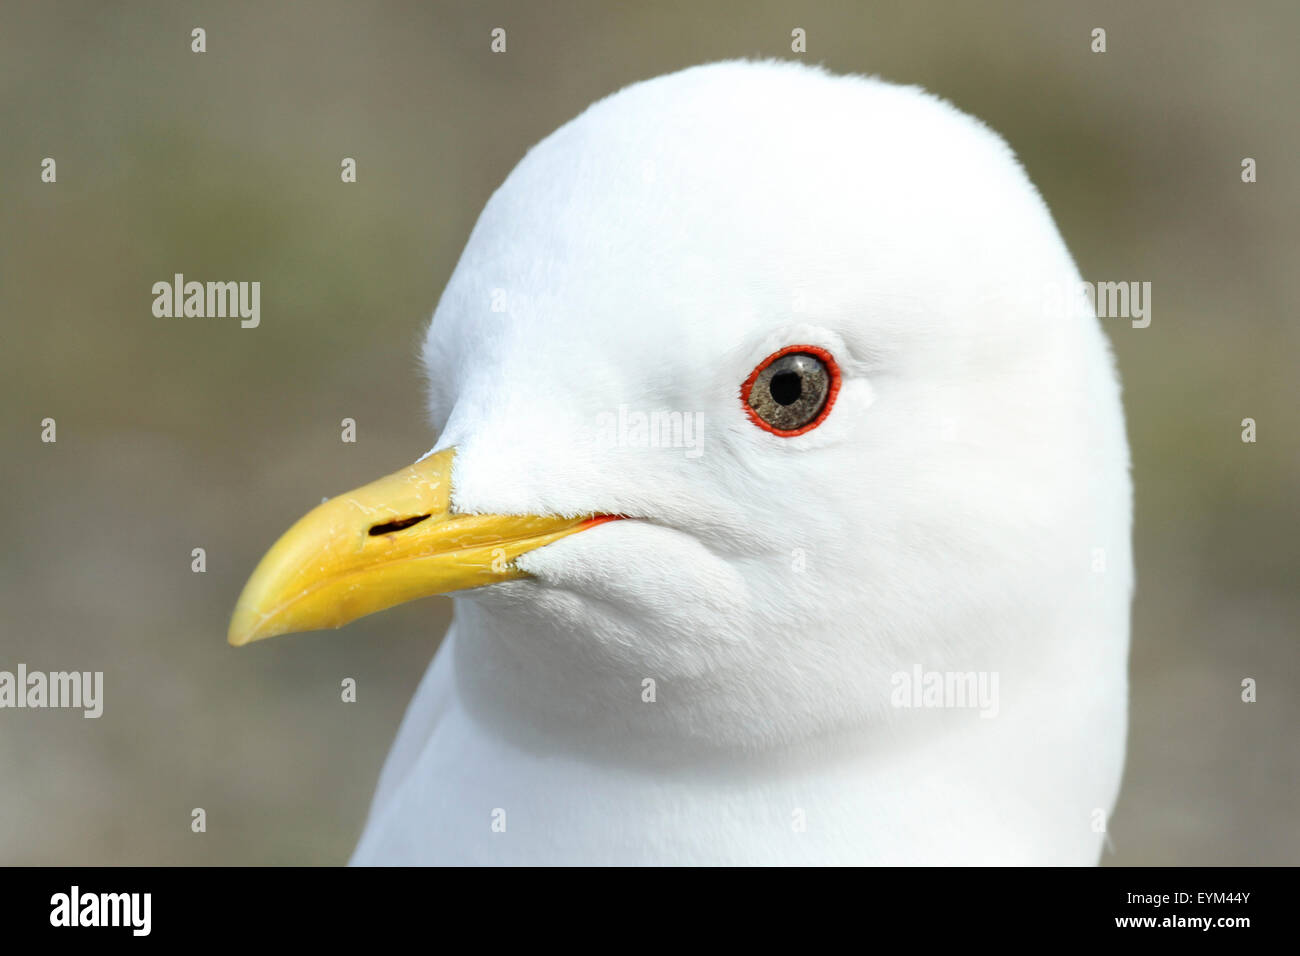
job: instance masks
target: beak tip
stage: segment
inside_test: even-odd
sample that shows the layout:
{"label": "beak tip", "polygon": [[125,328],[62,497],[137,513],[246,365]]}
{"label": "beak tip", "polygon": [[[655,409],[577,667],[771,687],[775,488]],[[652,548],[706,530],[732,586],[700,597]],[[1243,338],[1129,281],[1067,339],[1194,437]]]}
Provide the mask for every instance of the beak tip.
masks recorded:
{"label": "beak tip", "polygon": [[254,635],[251,629],[241,626],[237,626],[236,622],[232,620],[227,636],[227,641],[230,646],[235,647],[242,647],[249,643],[254,639]]}
{"label": "beak tip", "polygon": [[267,622],[261,619],[254,613],[250,613],[247,609],[237,606],[236,610],[231,619],[227,634],[227,643],[233,647],[241,647],[266,637],[272,636],[277,632],[265,626]]}

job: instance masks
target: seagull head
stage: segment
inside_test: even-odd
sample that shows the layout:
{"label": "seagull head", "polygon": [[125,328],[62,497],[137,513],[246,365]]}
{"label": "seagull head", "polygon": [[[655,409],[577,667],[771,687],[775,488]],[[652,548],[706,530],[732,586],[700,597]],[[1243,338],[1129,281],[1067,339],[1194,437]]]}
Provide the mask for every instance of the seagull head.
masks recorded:
{"label": "seagull head", "polygon": [[1108,347],[1049,211],[1004,142],[980,123],[922,90],[790,64],[734,62],[699,67],[632,86],[594,105],[531,149],[486,205],[438,305],[423,348],[436,446],[412,466],[313,510],[273,547],[246,586],[230,626],[232,644],[330,626],[425,595],[454,593],[458,691],[480,717],[564,739],[641,740],[759,749],[891,723],[891,675],[912,670],[999,670],[1005,694],[1047,672],[1082,680],[1125,653],[1130,579],[1127,456],[1118,387]]}

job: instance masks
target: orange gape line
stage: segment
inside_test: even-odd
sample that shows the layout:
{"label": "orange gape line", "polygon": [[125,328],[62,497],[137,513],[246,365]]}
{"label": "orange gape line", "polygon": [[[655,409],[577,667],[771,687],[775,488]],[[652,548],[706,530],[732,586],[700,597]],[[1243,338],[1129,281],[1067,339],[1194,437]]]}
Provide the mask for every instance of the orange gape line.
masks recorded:
{"label": "orange gape line", "polygon": [[[835,401],[841,385],[841,374],[837,363],[829,352],[817,346],[805,345],[792,345],[783,348],[764,359],[751,373],[741,387],[740,394],[743,408],[752,422],[764,430],[781,437],[794,437],[805,433],[819,426],[827,417]],[[814,355],[825,364],[830,374],[830,382],[825,403],[815,419],[802,427],[792,430],[777,429],[763,420],[749,404],[750,393],[755,382],[764,369],[780,358],[793,353],[804,353]]]}
{"label": "orange gape line", "polygon": [[606,523],[611,521],[622,520],[627,517],[623,515],[596,515],[583,522],[581,526],[581,530],[586,530],[601,524]]}

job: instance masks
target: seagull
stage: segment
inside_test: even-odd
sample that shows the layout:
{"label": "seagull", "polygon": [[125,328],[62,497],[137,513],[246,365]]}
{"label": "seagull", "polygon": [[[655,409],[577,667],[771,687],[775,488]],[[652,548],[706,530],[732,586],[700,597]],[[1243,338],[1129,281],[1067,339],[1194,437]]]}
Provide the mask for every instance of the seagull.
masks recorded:
{"label": "seagull", "polygon": [[410,467],[318,506],[289,530],[259,563],[237,603],[228,638],[234,646],[290,632],[329,628],[428,594],[452,594],[454,619],[408,708],[378,784],[353,864],[663,865],[1097,864],[1124,764],[1132,565],[1129,461],[1119,384],[1110,347],[1048,208],[1005,142],[977,120],[918,88],[786,62],[731,61],[700,66],[632,85],[596,103],[531,149],[486,204],[437,306],[423,349],[435,446]]}

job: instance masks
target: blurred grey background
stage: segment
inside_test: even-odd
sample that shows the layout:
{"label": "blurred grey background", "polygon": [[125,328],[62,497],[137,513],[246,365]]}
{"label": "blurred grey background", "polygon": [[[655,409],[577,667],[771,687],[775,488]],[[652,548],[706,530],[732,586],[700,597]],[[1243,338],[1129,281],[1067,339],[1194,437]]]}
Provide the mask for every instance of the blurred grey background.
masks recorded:
{"label": "blurred grey background", "polygon": [[[807,30],[807,61],[928,87],[1004,134],[1046,197],[1086,279],[1152,282],[1151,327],[1106,319],[1124,379],[1137,497],[1131,741],[1124,785],[1112,826],[1110,864],[1300,863],[1297,487],[1298,126],[1300,8],[1293,3],[934,3],[61,3],[0,3],[0,373],[4,547],[0,549],[0,668],[104,670],[106,713],[96,722],[71,711],[0,711],[0,862],[28,864],[342,863],[350,853],[400,715],[441,636],[450,602],[426,599],[335,631],[228,649],[224,633],[238,590],[267,545],[317,501],[406,464],[430,446],[415,346],[482,204],[530,145],[598,98],[636,80],[723,57],[790,57],[790,30]],[[262,327],[243,331],[235,320],[153,318],[151,285],[178,272],[192,278],[261,280]],[[358,159],[359,182],[340,183],[342,157]],[[1240,702],[1241,678],[1258,679],[1258,703]],[[490,29],[507,28],[507,53],[489,52]],[[1258,160],[1258,183],[1240,182],[1242,157]],[[357,419],[357,444],[339,441],[341,418]],[[358,680],[358,702],[340,703],[342,678]],[[191,808],[207,810],[208,833],[190,832]],[[1107,29],[1107,53],[1089,52],[1092,28]],[[1258,421],[1258,443],[1240,442],[1242,418]],[[58,443],[40,443],[44,417],[57,419]],[[207,549],[208,573],[191,573],[193,547]],[[57,184],[39,181],[45,156],[57,159]],[[207,30],[207,53],[190,52],[192,28]]]}

